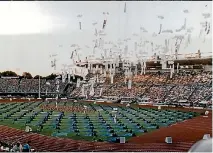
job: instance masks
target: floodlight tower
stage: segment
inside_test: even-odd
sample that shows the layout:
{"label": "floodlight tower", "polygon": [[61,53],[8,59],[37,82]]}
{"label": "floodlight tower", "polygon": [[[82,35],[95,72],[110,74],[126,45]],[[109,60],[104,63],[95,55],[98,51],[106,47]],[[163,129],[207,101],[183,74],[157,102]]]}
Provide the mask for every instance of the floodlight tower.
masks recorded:
{"label": "floodlight tower", "polygon": [[40,90],[40,74],[39,77],[39,100],[41,96],[40,95],[41,91]]}

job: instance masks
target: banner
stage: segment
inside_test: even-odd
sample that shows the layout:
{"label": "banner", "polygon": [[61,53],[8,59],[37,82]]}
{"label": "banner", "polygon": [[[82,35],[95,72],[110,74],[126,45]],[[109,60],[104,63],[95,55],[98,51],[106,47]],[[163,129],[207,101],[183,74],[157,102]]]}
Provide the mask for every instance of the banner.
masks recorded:
{"label": "banner", "polygon": [[135,75],[137,75],[137,65],[136,63],[135,70]]}
{"label": "banner", "polygon": [[111,75],[111,84],[113,84],[113,75]]}
{"label": "banner", "polygon": [[104,77],[106,77],[106,70],[104,68]]}
{"label": "banner", "polygon": [[81,91],[81,95],[84,96],[85,95],[84,92],[84,85],[82,85]]}
{"label": "banner", "polygon": [[18,79],[20,77],[9,77],[1,76],[0,78],[5,79]]}
{"label": "banner", "polygon": [[90,96],[94,96],[94,90],[93,83],[90,88]]}
{"label": "banner", "polygon": [[62,73],[62,81],[64,84],[67,77],[67,74],[66,73]]}
{"label": "banner", "polygon": [[76,87],[80,87],[80,78],[78,78],[77,81],[77,83]]}
{"label": "banner", "polygon": [[129,79],[128,82],[128,89],[131,89],[132,84],[132,80]]}
{"label": "banner", "polygon": [[99,96],[101,97],[102,95],[102,91],[103,89],[101,87]]}
{"label": "banner", "polygon": [[68,83],[70,83],[70,72],[68,75]]}

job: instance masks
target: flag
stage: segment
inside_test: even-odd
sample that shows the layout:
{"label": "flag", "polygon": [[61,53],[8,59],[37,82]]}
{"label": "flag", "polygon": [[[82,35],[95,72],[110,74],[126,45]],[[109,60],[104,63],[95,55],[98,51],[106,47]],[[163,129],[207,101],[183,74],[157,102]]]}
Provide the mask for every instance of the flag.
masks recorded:
{"label": "flag", "polygon": [[124,13],[126,13],[126,2],[124,8]]}

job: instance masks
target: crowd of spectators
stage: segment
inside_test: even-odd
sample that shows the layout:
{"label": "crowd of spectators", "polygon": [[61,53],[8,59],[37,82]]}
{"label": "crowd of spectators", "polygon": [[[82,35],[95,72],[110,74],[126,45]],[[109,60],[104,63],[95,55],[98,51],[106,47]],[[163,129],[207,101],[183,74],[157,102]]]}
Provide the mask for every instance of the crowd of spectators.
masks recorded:
{"label": "crowd of spectators", "polygon": [[[49,92],[56,92],[57,88],[57,85],[55,80],[49,80],[47,81],[49,84],[48,86],[47,84],[45,85],[46,89],[44,90],[47,90]],[[67,83],[66,81],[64,82],[61,81],[63,80],[58,80],[59,82],[59,91],[65,90],[63,89],[66,87]]]}
{"label": "crowd of spectators", "polygon": [[158,86],[153,86],[149,88],[148,92],[146,92],[144,93],[144,97],[148,98],[152,101],[157,101],[161,102],[164,101],[165,96],[171,92],[170,89],[171,91],[172,86],[168,85],[160,86],[160,85]]}
{"label": "crowd of spectators", "polygon": [[[107,96],[130,97],[135,97],[135,96],[143,98],[147,98],[153,102],[170,102],[168,103],[177,102],[183,100],[190,102],[197,103],[201,101],[210,101],[212,97],[211,98],[211,94],[212,86],[211,88],[212,81],[212,77],[211,72],[193,71],[182,71],[178,73],[174,73],[172,78],[170,78],[170,73],[168,72],[158,73],[160,72],[154,73],[148,73],[144,75],[136,75],[129,78],[125,78],[124,74],[115,74],[113,84],[109,81],[96,88],[95,89],[95,96],[98,96],[100,93],[100,88],[102,88],[102,96]],[[128,89],[128,79],[132,79],[132,84],[131,89]],[[73,91],[73,95],[77,93],[81,90],[77,89]],[[83,89],[89,92],[90,88]]]}
{"label": "crowd of spectators", "polygon": [[[163,101],[170,102],[176,102],[181,100],[185,100],[190,102],[197,103],[201,101],[210,101],[212,97],[211,95],[212,85],[212,77],[211,72],[197,71],[181,71],[178,73],[174,73],[172,79],[169,72],[160,72],[152,73],[150,72],[142,75],[138,74],[125,79],[124,73],[119,74],[115,74],[112,84],[110,78],[106,78],[103,76],[99,77],[99,80],[103,79],[107,80],[103,83],[97,82],[94,85],[94,92],[93,96],[97,97],[100,96],[100,92],[102,91],[101,96],[108,96],[129,97],[133,97],[148,98],[150,101],[155,102]],[[37,93],[39,90],[39,79],[8,79],[0,78],[0,92],[5,93],[5,92],[12,93]],[[41,92],[56,92],[57,85],[55,80],[49,80],[41,79],[40,86]],[[82,87],[83,83],[80,83],[80,87],[76,87],[76,84],[68,86],[67,91],[68,94],[74,96],[74,97],[82,95]],[[84,84],[84,95],[90,95],[91,84]],[[59,90],[60,92],[64,90],[68,82],[63,82],[59,79]],[[132,81],[131,89],[128,89],[128,80],[131,79]],[[91,75],[94,79],[94,75]]]}
{"label": "crowd of spectators", "polygon": [[191,94],[192,94],[195,89],[195,87],[191,85],[184,85],[186,86],[179,84],[181,85],[177,85],[171,89],[166,98],[165,101],[170,102],[176,102],[180,100],[188,100]]}
{"label": "crowd of spectators", "polygon": [[[18,79],[14,79],[0,78],[0,93],[38,93],[39,91],[39,79],[24,79],[26,78]],[[57,81],[53,80],[40,79],[40,92],[41,92],[45,93],[46,91],[49,92],[56,92],[57,87],[56,86],[56,82]],[[67,84],[67,82],[65,82],[63,83],[60,79],[59,81],[59,91],[63,91]]]}
{"label": "crowd of spectators", "polygon": [[198,103],[204,100],[211,100],[212,96],[212,86],[197,86],[197,88],[193,93],[190,98],[190,101],[194,103]]}
{"label": "crowd of spectators", "polygon": [[19,89],[19,80],[17,79],[1,79],[0,77],[0,92],[4,93],[5,92],[9,92],[7,93],[13,92],[17,92]]}
{"label": "crowd of spectators", "polygon": [[6,144],[2,142],[0,144],[0,151],[3,152],[33,152],[33,149],[31,149],[30,142],[29,140],[28,142],[27,142],[23,144],[19,143],[21,142],[16,142],[10,145]]}
{"label": "crowd of spectators", "polygon": [[[19,90],[20,92],[35,93],[39,91],[39,80],[37,79],[21,79],[20,82],[19,86]],[[40,85],[41,89],[40,87],[41,92],[45,92],[45,86],[46,80],[42,79],[40,81]]]}

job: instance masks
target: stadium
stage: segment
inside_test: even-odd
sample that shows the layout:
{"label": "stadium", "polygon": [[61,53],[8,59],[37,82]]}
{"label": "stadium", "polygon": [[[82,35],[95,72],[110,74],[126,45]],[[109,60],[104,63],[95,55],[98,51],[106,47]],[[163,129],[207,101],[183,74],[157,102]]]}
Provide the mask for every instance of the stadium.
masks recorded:
{"label": "stadium", "polygon": [[[52,53],[50,57],[51,68],[53,73],[47,76],[35,75],[34,78],[30,72],[23,72],[22,76],[13,70],[3,70],[0,73],[0,152],[120,152],[193,152],[197,149],[195,145],[200,142],[204,143],[212,141],[212,54],[211,50],[206,52],[199,49],[190,53],[181,53],[182,41],[186,41],[186,45],[190,45],[191,41],[183,36],[172,34],[173,38],[165,39],[165,43],[159,45],[154,40],[155,35],[148,40],[143,39],[127,43],[128,38],[117,43],[108,43],[103,41],[109,33],[106,29],[108,20],[104,18],[103,25],[100,32],[95,33],[96,41],[92,44],[94,48],[91,54],[82,59],[82,49],[76,44],[70,45],[75,49],[71,51],[69,64],[62,64],[63,69],[58,69],[58,55]],[[161,24],[159,33],[170,33],[169,30],[161,30],[163,24]],[[199,148],[199,152],[203,152],[212,148],[206,145],[204,150]],[[124,7],[124,14],[128,9],[128,3],[122,3]],[[142,36],[144,36],[147,30],[141,26]],[[79,19],[79,31],[84,27]],[[188,30],[185,22],[185,27],[175,32]],[[106,44],[112,44],[110,50],[107,50]],[[207,40],[209,31],[207,29],[205,36]],[[134,44],[133,50],[129,47],[131,43]],[[211,16],[204,15],[206,20]],[[77,15],[78,20],[82,15]],[[87,50],[92,49],[87,46]],[[185,14],[188,10],[183,11]],[[163,17],[157,17],[163,19]]]}

